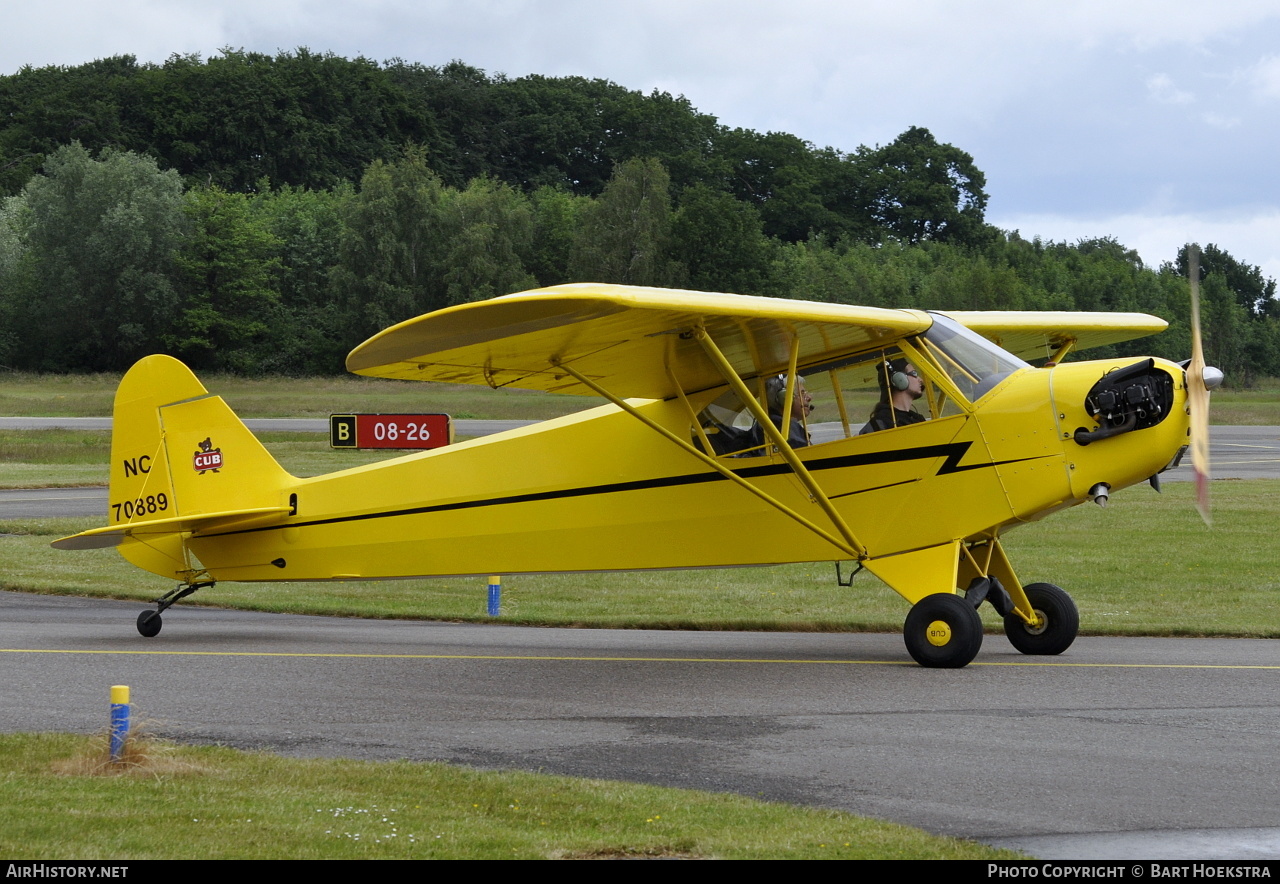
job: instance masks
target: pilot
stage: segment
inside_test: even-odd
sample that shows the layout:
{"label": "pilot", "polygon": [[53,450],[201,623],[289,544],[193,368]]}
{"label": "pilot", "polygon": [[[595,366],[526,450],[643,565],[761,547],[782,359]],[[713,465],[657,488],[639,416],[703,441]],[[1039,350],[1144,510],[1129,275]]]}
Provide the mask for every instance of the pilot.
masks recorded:
{"label": "pilot", "polygon": [[927,419],[912,406],[923,394],[923,382],[915,366],[902,357],[883,361],[878,371],[881,394],[880,401],[871,412],[870,419],[858,435],[923,422]]}
{"label": "pilot", "polygon": [[[806,427],[805,418],[813,412],[812,397],[807,391],[803,379],[796,378],[790,413],[790,427],[786,434],[789,445],[794,449],[810,445],[810,438]],[[765,385],[768,410],[773,423],[781,430],[786,397],[787,375],[781,374],[767,379]]]}

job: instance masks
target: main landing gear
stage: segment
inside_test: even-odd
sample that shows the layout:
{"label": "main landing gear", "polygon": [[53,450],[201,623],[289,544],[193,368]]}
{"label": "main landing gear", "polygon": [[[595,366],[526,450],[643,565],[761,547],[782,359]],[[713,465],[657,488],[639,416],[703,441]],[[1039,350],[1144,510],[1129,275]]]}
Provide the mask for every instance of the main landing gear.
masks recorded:
{"label": "main landing gear", "polygon": [[144,637],[150,638],[158,635],[162,627],[161,613],[183,598],[195,592],[200,589],[214,585],[214,580],[200,582],[179,584],[176,588],[156,600],[157,607],[155,611],[145,610],[139,614],[137,621],[138,632]]}
{"label": "main landing gear", "polygon": [[962,668],[974,659],[981,647],[983,635],[982,624],[977,612],[966,599],[954,594],[939,593],[924,597],[911,608],[904,625],[904,639],[909,653],[920,665],[931,668]]}
{"label": "main landing gear", "polygon": [[1046,583],[1030,584],[1022,588],[1036,617],[1034,626],[1016,611],[1012,598],[995,577],[974,578],[964,596],[942,592],[926,596],[911,608],[904,625],[904,639],[910,655],[922,666],[933,668],[961,668],[973,660],[982,646],[983,629],[977,608],[987,600],[1003,618],[1006,635],[1017,650],[1028,655],[1058,655],[1073,643],[1079,628],[1078,610],[1069,595],[1059,587]]}
{"label": "main landing gear", "polygon": [[1056,655],[1062,653],[1073,643],[1079,629],[1079,615],[1075,604],[1068,594],[1058,586],[1047,583],[1036,583],[1024,586],[1024,591],[1039,621],[1038,625],[1032,626],[1015,613],[1007,614],[1004,619],[1005,633],[1015,648],[1025,654],[1034,655]]}

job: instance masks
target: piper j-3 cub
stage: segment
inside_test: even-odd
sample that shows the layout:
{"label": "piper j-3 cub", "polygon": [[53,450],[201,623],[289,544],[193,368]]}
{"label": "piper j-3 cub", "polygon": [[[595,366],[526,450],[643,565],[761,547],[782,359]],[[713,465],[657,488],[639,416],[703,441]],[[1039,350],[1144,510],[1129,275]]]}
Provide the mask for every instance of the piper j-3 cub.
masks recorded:
{"label": "piper j-3 cub", "polygon": [[[598,284],[572,284],[451,307],[392,326],[353,350],[346,366],[360,375],[600,396],[610,403],[527,427],[314,478],[296,478],[284,471],[219,397],[209,393],[183,364],[162,354],[142,359],[124,377],[115,398],[108,524],[53,543],[64,550],[113,546],[133,565],[182,582],[138,618],[142,636],[158,634],[163,610],[190,593],[219,581],[352,580],[404,577],[699,568],[823,561],[856,562],[910,602],[904,630],[908,652],[925,667],[963,667],[975,657],[984,638],[977,606],[994,604],[1013,646],[1027,654],[1061,654],[1077,636],[1078,612],[1068,593],[1050,583],[1022,583],[1001,546],[1005,530],[1153,477],[1177,461],[1188,444],[1190,403],[1206,388],[1195,369],[1156,359],[1061,363],[1067,352],[1156,333],[1166,322],[1140,314],[924,312]],[[904,389],[915,401],[914,416],[873,432],[866,416]],[[833,419],[810,425],[805,412],[816,394]],[[1050,357],[1035,369],[1023,357]]]}

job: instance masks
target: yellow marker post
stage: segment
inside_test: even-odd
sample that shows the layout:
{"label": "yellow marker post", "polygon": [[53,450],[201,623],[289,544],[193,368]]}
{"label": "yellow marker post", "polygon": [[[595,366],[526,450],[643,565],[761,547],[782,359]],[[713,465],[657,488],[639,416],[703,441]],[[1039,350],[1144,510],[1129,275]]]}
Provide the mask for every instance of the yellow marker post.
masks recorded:
{"label": "yellow marker post", "polygon": [[130,727],[130,690],[128,685],[115,685],[111,688],[110,741],[110,753],[112,763],[119,763],[122,759],[123,751]]}

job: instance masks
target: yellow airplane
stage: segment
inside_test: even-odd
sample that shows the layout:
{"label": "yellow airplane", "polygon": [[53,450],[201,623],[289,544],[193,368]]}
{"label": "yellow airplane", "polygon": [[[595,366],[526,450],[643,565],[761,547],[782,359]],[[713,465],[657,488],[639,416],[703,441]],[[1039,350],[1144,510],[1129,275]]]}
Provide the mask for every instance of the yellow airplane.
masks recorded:
{"label": "yellow airplane", "polygon": [[[141,359],[123,378],[115,398],[108,525],[54,542],[63,550],[115,546],[131,564],[181,583],[138,617],[142,636],[158,634],[163,611],[186,595],[219,581],[350,580],[407,577],[698,568],[827,561],[850,562],[871,572],[912,604],[903,629],[910,656],[929,667],[963,667],[979,652],[983,635],[977,608],[985,599],[1003,616],[1008,638],[1024,654],[1061,654],[1077,636],[1078,611],[1067,593],[1050,583],[1022,584],[1001,547],[1004,531],[1157,475],[1178,461],[1189,442],[1189,414],[1213,369],[1152,359],[1061,363],[1068,352],[1159,332],[1165,321],[1142,314],[979,312],[934,313],[599,284],[572,284],[451,307],[392,326],[353,350],[346,365],[361,375],[601,396],[610,404],[519,429],[313,478],[296,478],[285,472],[220,398],[209,393],[183,364],[162,354]],[[809,421],[814,397],[831,421]],[[1045,367],[1033,368],[1023,358],[1047,357]]]}

